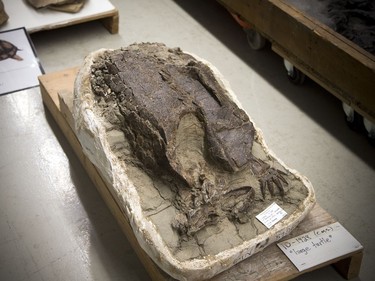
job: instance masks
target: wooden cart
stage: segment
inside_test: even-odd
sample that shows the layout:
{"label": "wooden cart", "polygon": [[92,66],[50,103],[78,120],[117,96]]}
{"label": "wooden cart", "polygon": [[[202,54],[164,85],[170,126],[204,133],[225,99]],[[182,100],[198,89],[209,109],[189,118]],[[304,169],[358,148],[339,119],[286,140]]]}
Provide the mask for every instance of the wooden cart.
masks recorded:
{"label": "wooden cart", "polygon": [[[292,77],[296,82],[300,82],[301,77],[298,77],[298,70],[293,71],[294,66],[338,98],[345,104],[352,108],[371,123],[375,125],[375,56],[356,45],[327,26],[298,9],[285,0],[267,0],[263,1],[253,0],[217,0],[241,21],[243,27],[250,26],[256,31],[255,35],[259,34],[270,42],[273,50],[291,64],[287,69]],[[262,46],[263,41],[256,36],[252,38],[255,49]]]}

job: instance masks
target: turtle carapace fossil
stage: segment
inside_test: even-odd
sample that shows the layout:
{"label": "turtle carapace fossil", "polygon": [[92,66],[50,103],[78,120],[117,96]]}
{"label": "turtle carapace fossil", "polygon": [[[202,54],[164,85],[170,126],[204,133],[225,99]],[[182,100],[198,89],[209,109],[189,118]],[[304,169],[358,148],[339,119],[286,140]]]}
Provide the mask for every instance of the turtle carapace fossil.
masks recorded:
{"label": "turtle carapace fossil", "polygon": [[139,161],[138,165],[148,172],[153,177],[159,177],[168,182],[176,194],[174,204],[179,213],[173,223],[173,227],[182,235],[191,235],[208,225],[214,224],[224,217],[241,222],[247,221],[246,213],[251,208],[256,192],[260,192],[264,197],[268,192],[273,196],[283,196],[288,184],[284,173],[272,167],[256,157],[252,152],[255,135],[255,129],[247,114],[231,100],[221,82],[217,80],[209,67],[200,61],[178,49],[170,49],[162,44],[144,43],[130,46],[127,48],[105,52],[93,65],[91,71],[91,86],[98,103],[103,105],[114,104],[120,113],[121,127],[131,146],[133,153]]}

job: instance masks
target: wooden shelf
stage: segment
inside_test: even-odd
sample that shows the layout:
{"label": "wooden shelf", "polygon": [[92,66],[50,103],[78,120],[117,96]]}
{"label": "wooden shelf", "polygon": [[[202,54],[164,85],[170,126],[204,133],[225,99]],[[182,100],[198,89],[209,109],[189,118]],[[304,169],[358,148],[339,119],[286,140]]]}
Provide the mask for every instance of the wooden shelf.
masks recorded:
{"label": "wooden shelf", "polygon": [[[153,280],[174,280],[156,265],[142,249],[139,245],[126,216],[124,214],[94,166],[82,152],[82,148],[74,132],[74,127],[72,114],[73,100],[73,88],[74,82],[78,68],[73,68],[62,71],[44,75],[39,77],[40,87],[44,103],[63,132],[93,182],[117,221],[147,271]],[[328,265],[332,265],[347,279],[358,277],[363,254],[363,249],[356,251],[344,256],[339,257],[310,269],[300,272],[296,268],[275,244],[269,246],[261,252],[247,259],[211,279],[215,281],[234,280],[290,280],[306,272],[314,270]],[[312,230],[332,223],[336,221],[333,217],[317,204],[310,213],[286,239],[308,232]]]}

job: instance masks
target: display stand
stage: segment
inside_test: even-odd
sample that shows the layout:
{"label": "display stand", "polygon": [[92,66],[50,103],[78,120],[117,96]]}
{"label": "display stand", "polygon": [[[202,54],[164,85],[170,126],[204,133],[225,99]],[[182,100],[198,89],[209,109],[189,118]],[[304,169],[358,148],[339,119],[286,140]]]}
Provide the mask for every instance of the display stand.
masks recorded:
{"label": "display stand", "polygon": [[21,27],[25,27],[29,33],[34,33],[39,31],[55,29],[91,21],[99,20],[107,29],[112,34],[118,33],[119,25],[119,14],[117,9],[111,4],[109,0],[92,0],[86,1],[82,10],[77,13],[69,13],[57,11],[45,8],[43,9],[35,9],[24,1],[4,0],[3,1],[6,11],[9,16],[9,20],[4,25],[0,27],[0,31],[5,30],[9,30]]}
{"label": "display stand", "polygon": [[[174,280],[161,270],[140,247],[128,221],[118,204],[94,166],[90,161],[83,153],[82,148],[74,132],[74,126],[72,114],[73,100],[73,88],[74,82],[78,68],[74,68],[44,75],[39,77],[40,87],[43,101],[71,145],[74,151],[109,208],[147,271],[153,280]],[[274,243],[263,250],[263,251],[243,261],[211,279],[216,281],[233,280],[290,280],[306,272],[311,271],[329,265],[333,265],[344,278],[349,279],[358,277],[363,254],[363,249],[358,250],[319,265],[300,272],[296,268]],[[296,236],[335,222],[335,219],[318,205],[316,205],[307,217],[286,238],[294,237]]]}

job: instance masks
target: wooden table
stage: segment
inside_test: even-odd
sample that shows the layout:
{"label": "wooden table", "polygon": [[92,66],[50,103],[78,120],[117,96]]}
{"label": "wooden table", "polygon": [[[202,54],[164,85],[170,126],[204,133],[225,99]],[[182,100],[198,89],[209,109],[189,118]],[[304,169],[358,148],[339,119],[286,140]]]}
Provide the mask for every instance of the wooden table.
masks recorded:
{"label": "wooden table", "polygon": [[[73,87],[78,67],[48,74],[39,77],[40,87],[43,101],[69,142],[93,182],[117,221],[147,271],[153,280],[174,280],[161,270],[150,258],[139,245],[126,216],[123,213],[103,180],[100,176],[95,167],[83,153],[82,148],[74,132],[74,126],[72,114],[73,98]],[[333,265],[344,278],[350,279],[358,276],[363,255],[363,249],[355,251],[351,253],[334,259],[304,271],[300,272],[297,269],[275,244],[269,246],[261,252],[245,260],[211,279],[216,281],[233,280],[290,280],[306,272],[311,271],[329,265]],[[317,204],[310,213],[289,236],[285,237],[285,239],[297,236],[315,229],[332,223],[337,221]]]}

